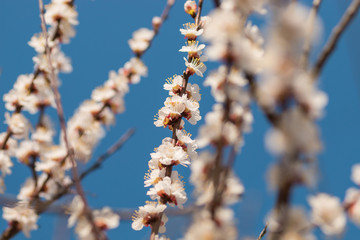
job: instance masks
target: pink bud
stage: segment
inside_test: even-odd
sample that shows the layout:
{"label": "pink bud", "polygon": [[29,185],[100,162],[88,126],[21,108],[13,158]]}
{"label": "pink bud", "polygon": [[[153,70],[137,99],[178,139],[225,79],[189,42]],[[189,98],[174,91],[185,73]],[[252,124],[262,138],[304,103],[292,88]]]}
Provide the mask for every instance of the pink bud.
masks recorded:
{"label": "pink bud", "polygon": [[153,16],[152,23],[154,31],[158,31],[158,30],[162,23],[162,19],[160,17],[156,16],[154,18]]}
{"label": "pink bud", "polygon": [[194,18],[196,16],[197,8],[196,2],[192,0],[187,0],[184,5],[184,8],[185,12],[192,16]]}

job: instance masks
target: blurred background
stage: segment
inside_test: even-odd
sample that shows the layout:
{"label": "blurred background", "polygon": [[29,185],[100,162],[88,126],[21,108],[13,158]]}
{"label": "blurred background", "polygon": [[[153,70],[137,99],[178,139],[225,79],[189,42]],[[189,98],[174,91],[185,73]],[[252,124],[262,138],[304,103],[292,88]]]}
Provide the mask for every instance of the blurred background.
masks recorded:
{"label": "blurred background", "polygon": [[[117,209],[136,209],[149,199],[143,186],[143,178],[148,169],[147,163],[154,148],[159,146],[163,138],[171,135],[170,130],[154,127],[153,117],[162,106],[167,94],[163,87],[166,78],[182,73],[185,68],[183,57],[186,55],[177,51],[186,43],[179,31],[183,24],[193,20],[183,11],[183,1],[177,1],[170,13],[170,17],[164,24],[149,51],[144,54],[143,61],[148,67],[148,77],[143,79],[138,85],[133,85],[125,99],[126,105],[125,113],[117,116],[116,124],[107,130],[107,134],[94,153],[94,160],[118,139],[128,128],[135,127],[136,133],[120,151],[107,160],[100,170],[93,173],[83,183],[91,207],[96,208],[107,206]],[[126,41],[131,38],[132,32],[142,27],[151,28],[152,16],[160,16],[166,0],[147,0],[129,1],[107,0],[76,0],[75,4],[79,13],[79,24],[76,28],[77,34],[71,43],[62,47],[64,53],[72,59],[73,73],[60,75],[62,83],[60,90],[67,120],[69,119],[82,101],[89,98],[92,90],[108,79],[108,72],[119,68],[133,56]],[[360,16],[357,16],[341,38],[336,50],[328,62],[320,78],[320,86],[329,96],[329,101],[324,118],[318,121],[325,149],[319,156],[319,167],[321,171],[316,189],[295,188],[293,203],[307,207],[306,197],[316,192],[326,192],[343,200],[346,189],[355,185],[350,181],[351,165],[360,162],[360,46]],[[240,238],[248,236],[258,236],[264,225],[264,218],[274,204],[275,194],[268,188],[266,174],[268,167],[276,160],[264,147],[264,137],[270,126],[257,107],[253,106],[254,120],[253,131],[245,137],[245,146],[236,160],[235,171],[242,181],[246,190],[243,200],[234,206]],[[20,0],[0,1],[0,96],[10,90],[18,75],[32,72],[34,67],[32,59],[36,52],[26,44],[33,34],[41,31],[39,14],[38,1]],[[66,228],[67,217],[54,214],[43,214],[39,220],[39,230],[31,232],[32,239],[48,240],[75,239],[75,235]],[[312,53],[312,60],[316,57],[331,31],[351,1],[347,0],[324,1],[320,8],[320,15],[323,25],[322,37]],[[13,174],[6,177],[6,195],[16,196],[20,187],[30,175],[29,169],[14,160]],[[131,221],[122,220],[118,229],[108,231],[109,239],[149,239],[149,228],[138,232],[131,229]],[[169,218],[166,235],[172,239],[180,238],[191,222],[191,218],[183,216]],[[202,96],[200,111],[203,117],[212,108],[213,100],[209,88],[202,87],[203,78],[195,76],[189,80],[200,85]],[[360,230],[350,221],[342,239],[358,239]],[[189,168],[177,167],[176,169],[184,176],[187,194],[191,197],[192,187],[188,180]],[[266,27],[262,24],[267,18],[263,16],[254,16],[252,20],[266,33]],[[4,105],[0,103],[0,132],[6,131],[6,126],[3,122],[5,110]],[[203,119],[196,127],[186,123],[185,128],[196,137],[199,126],[203,124]],[[204,14],[207,14],[214,6],[212,1],[204,0]],[[0,218],[0,232],[7,227],[6,221]],[[207,63],[208,69],[207,74],[218,65],[214,63]],[[48,112],[57,124],[55,110]],[[13,239],[19,240],[26,238],[22,233]],[[325,238],[317,229],[316,233],[320,240]],[[309,6],[312,0],[298,1]],[[193,203],[190,197],[188,205]]]}

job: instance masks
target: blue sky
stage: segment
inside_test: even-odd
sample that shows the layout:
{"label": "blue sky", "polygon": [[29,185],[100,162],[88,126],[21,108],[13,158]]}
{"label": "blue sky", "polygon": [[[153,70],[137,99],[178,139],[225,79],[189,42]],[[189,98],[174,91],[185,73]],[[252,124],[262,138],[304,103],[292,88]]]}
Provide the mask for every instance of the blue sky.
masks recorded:
{"label": "blue sky", "polygon": [[[161,88],[167,78],[183,72],[184,68],[183,54],[178,51],[185,42],[178,29],[192,19],[183,12],[183,1],[178,1],[172,10],[168,20],[161,29],[151,48],[145,55],[143,59],[149,70],[148,77],[142,79],[140,84],[132,86],[126,98],[126,112],[117,117],[116,125],[109,128],[106,136],[96,150],[94,156],[101,154],[130,127],[135,127],[137,131],[123,149],[111,157],[104,165],[101,170],[93,174],[84,181],[84,187],[92,207],[110,206],[116,208],[136,208],[149,199],[143,186],[143,178],[151,152],[159,145],[164,137],[170,136],[170,131],[153,126],[153,117],[162,105],[168,93]],[[90,97],[92,89],[107,80],[109,70],[118,70],[132,55],[127,43],[133,31],[141,27],[151,27],[151,20],[154,15],[160,15],[166,0],[119,1],[115,0],[76,0],[80,24],[77,28],[77,34],[70,44],[63,46],[63,50],[72,60],[74,70],[71,74],[61,75],[62,84],[61,91],[66,117],[69,118],[82,101]],[[329,96],[329,101],[324,118],[319,123],[325,148],[319,156],[320,173],[318,188],[309,191],[303,188],[297,188],[294,193],[293,203],[304,204],[309,193],[320,192],[327,192],[343,199],[346,189],[354,184],[350,182],[350,171],[353,164],[360,161],[360,112],[359,51],[359,33],[360,19],[359,15],[341,39],[336,50],[324,70],[320,80],[320,86]],[[256,106],[253,106],[255,120],[252,132],[245,137],[245,146],[235,165],[235,170],[245,185],[246,193],[242,202],[234,207],[237,217],[240,236],[257,236],[263,227],[264,217],[274,202],[274,193],[268,190],[265,175],[267,169],[275,160],[264,147],[264,135],[270,127]],[[30,73],[34,70],[31,58],[36,54],[27,44],[33,34],[40,31],[40,22],[37,1],[20,0],[0,1],[0,66],[2,70],[0,77],[0,96],[9,91],[19,74]],[[335,24],[350,1],[323,1],[320,11],[324,27],[323,36],[317,48],[321,47]],[[61,229],[61,219],[50,215],[43,215],[39,220],[40,230],[32,232],[33,239],[67,239],[53,237],[65,234]],[[28,169],[16,162],[12,175],[6,178],[7,193],[15,195],[29,173]],[[121,222],[120,227],[109,232],[109,239],[147,239],[149,233],[146,229],[139,232],[132,231],[129,222]],[[203,78],[193,77],[191,81],[198,83],[202,91],[200,110],[203,117],[211,108],[213,102],[209,88],[201,87]],[[168,220],[168,236],[176,239],[185,228],[189,218],[177,217]],[[359,230],[350,222],[343,239],[355,239],[359,234]],[[186,189],[190,196],[192,189],[187,179],[190,170],[178,167],[180,173],[185,176]],[[212,1],[204,0],[205,14],[213,7]],[[186,124],[187,130],[196,136],[197,128]],[[0,117],[4,119],[4,105],[0,103]],[[5,229],[7,223],[0,219],[0,230]],[[6,126],[0,123],[0,131],[6,131]],[[26,239],[21,234],[14,239]],[[208,64],[210,70],[216,64]],[[53,234],[58,230],[62,234]],[[197,126],[204,122],[200,121]]]}

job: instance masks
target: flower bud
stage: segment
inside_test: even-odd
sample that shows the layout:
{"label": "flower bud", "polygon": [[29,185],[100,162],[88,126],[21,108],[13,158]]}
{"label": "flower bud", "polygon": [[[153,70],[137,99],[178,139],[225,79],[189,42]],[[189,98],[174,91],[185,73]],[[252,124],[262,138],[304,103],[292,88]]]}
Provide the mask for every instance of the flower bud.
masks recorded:
{"label": "flower bud", "polygon": [[192,16],[194,18],[195,18],[197,10],[197,6],[195,1],[191,0],[187,0],[184,5],[184,8],[185,12]]}
{"label": "flower bud", "polygon": [[157,32],[162,23],[162,19],[160,17],[156,16],[152,19],[153,30]]}

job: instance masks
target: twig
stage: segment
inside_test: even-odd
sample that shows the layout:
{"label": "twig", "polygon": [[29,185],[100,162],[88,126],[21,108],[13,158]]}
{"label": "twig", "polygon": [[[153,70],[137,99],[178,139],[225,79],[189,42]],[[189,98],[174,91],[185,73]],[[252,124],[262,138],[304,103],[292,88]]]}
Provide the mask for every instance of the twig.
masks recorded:
{"label": "twig", "polygon": [[1,150],[5,150],[6,148],[7,141],[8,141],[13,134],[13,133],[9,127],[6,133],[6,135],[2,144],[1,149]]}
{"label": "twig", "polygon": [[47,173],[47,177],[46,178],[42,184],[38,189],[36,184],[35,188],[36,190],[33,194],[34,197],[37,198],[38,198],[40,193],[46,188],[46,185],[51,178],[51,174]]}
{"label": "twig", "polygon": [[203,0],[199,0],[198,7],[197,16],[196,14],[195,22],[196,26],[200,27],[199,26],[201,13],[202,11]]}
{"label": "twig", "polygon": [[87,176],[89,174],[99,168],[104,161],[117,151],[127,142],[130,137],[134,134],[135,130],[134,128],[130,128],[123,136],[122,134],[121,138],[113,145],[103,154],[99,157],[98,158],[92,166],[91,166],[80,175],[80,180],[81,180]]}
{"label": "twig", "polygon": [[338,41],[340,37],[356,14],[360,6],[360,0],[353,0],[352,2],[343,15],[341,19],[337,25],[336,25],[332,31],[331,35],[328,40],[318,58],[312,70],[312,73],[314,77],[315,80],[322,70],[324,65],[335,48]]}
{"label": "twig", "polygon": [[[169,13],[171,9],[174,4],[175,0],[168,0],[166,6],[163,11],[161,15],[161,23],[163,23],[168,17]],[[148,46],[145,50],[138,54],[137,55],[139,58],[149,49],[154,39],[158,34],[159,30],[159,28],[155,29],[154,30],[154,35],[150,40]]]}
{"label": "twig", "polygon": [[265,227],[264,227],[259,236],[257,239],[257,240],[261,240],[267,232],[268,223],[266,223]]}
{"label": "twig", "polygon": [[322,2],[322,0],[313,0],[313,4],[310,13],[307,25],[307,37],[305,40],[303,51],[303,53],[300,60],[300,64],[302,65],[304,69],[307,69],[308,65],[309,56],[311,49],[311,36],[313,32],[314,28],[314,25],[319,8]]}
{"label": "twig", "polygon": [[28,165],[29,168],[31,172],[34,182],[34,189],[36,189],[38,184],[38,177],[35,169],[36,157],[37,156],[31,156],[31,161]]}

